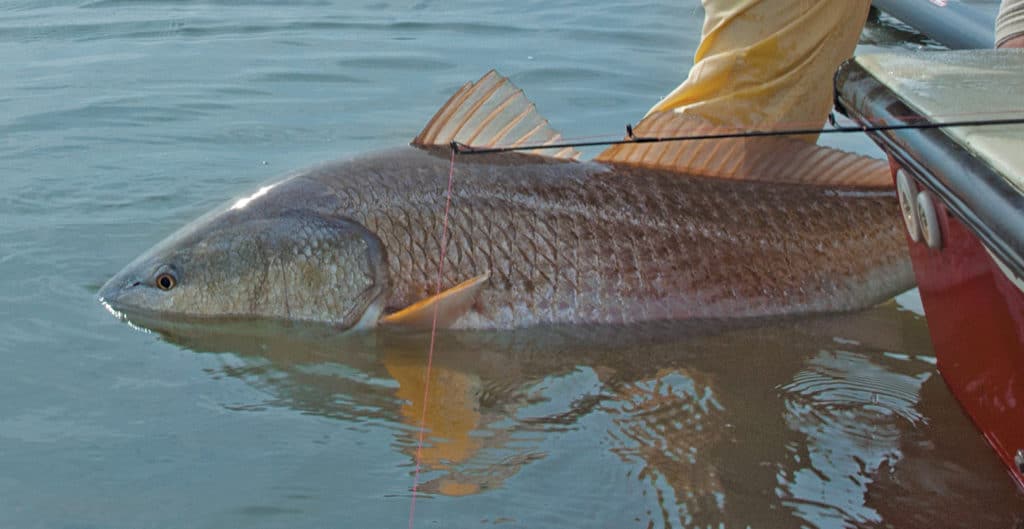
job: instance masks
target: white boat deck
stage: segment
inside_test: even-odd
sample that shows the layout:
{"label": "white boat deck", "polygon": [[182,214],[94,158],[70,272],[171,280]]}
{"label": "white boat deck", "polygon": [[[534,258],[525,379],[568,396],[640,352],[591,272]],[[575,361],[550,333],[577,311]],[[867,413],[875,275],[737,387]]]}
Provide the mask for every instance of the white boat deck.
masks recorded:
{"label": "white boat deck", "polygon": [[[857,57],[856,61],[869,73],[894,92],[910,107],[934,123],[982,119],[1024,118],[1024,50],[971,50],[954,52],[902,54],[876,54]],[[1003,125],[999,126],[956,127],[941,129],[953,140],[981,159],[1024,194],[1024,125]]]}

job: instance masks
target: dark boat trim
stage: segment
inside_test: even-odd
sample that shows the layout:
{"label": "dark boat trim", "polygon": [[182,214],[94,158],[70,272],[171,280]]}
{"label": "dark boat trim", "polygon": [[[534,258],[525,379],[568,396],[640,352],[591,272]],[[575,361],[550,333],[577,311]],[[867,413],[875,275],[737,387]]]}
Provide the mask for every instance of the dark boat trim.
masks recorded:
{"label": "dark boat trim", "polygon": [[[940,198],[955,215],[1018,277],[1024,277],[1024,224],[1020,221],[1024,207],[1024,195],[990,166],[954,141],[940,129],[907,129],[869,132],[869,137],[905,168],[913,173],[917,180]],[[838,110],[862,125],[923,123],[931,121],[904,104],[892,91],[868,73],[854,59],[842,64],[835,77],[835,102]]]}
{"label": "dark boat trim", "polygon": [[964,49],[991,48],[994,44],[994,22],[999,5],[997,1],[981,2],[914,0],[873,0],[873,5],[909,25],[933,39],[953,49]]}

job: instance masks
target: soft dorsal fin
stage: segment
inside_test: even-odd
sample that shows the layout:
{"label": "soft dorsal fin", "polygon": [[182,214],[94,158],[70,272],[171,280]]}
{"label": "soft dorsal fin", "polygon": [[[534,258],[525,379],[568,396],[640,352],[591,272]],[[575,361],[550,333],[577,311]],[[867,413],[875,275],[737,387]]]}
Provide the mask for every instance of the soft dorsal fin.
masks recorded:
{"label": "soft dorsal fin", "polygon": [[[596,157],[596,161],[675,171],[691,175],[718,178],[856,187],[893,187],[888,165],[884,161],[822,146],[788,137],[747,137],[613,145]],[[633,129],[637,137],[661,137],[735,132],[735,129],[716,126],[698,117],[670,111],[651,113]]]}
{"label": "soft dorsal fin", "polygon": [[433,323],[435,306],[437,310],[437,325],[440,329],[449,327],[471,307],[477,295],[490,276],[489,272],[461,283],[436,295],[417,302],[401,310],[380,318],[380,324],[429,329]]}
{"label": "soft dorsal fin", "polygon": [[[535,106],[510,80],[491,70],[476,82],[463,85],[432,118],[411,144],[423,146],[447,146],[453,141],[480,148],[488,147],[553,144],[562,138],[536,110]],[[558,158],[577,159],[581,153],[571,148],[557,149],[537,149],[529,152]]]}

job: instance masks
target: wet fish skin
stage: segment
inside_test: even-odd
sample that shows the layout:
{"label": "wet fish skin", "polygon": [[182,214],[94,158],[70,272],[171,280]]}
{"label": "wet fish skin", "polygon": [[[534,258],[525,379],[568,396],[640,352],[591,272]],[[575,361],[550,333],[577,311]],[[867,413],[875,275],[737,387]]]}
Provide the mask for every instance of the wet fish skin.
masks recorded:
{"label": "wet fish skin", "polygon": [[[360,225],[343,219],[323,216],[316,211],[291,207],[271,201],[250,208],[244,199],[223,206],[182,228],[139,257],[106,283],[100,292],[101,301],[114,311],[129,316],[218,319],[263,318],[331,322],[346,328],[356,325],[378,302],[386,289],[386,266],[379,240]],[[161,274],[169,274],[174,278],[175,286],[165,292],[156,284]]]}
{"label": "wet fish skin", "polygon": [[[882,301],[914,284],[893,192],[855,192],[813,186],[692,178],[672,172],[557,160],[518,154],[457,157],[443,284],[445,288],[489,271],[491,276],[470,311],[454,324],[461,328],[509,328],[551,323],[631,323],[640,321],[745,317],[854,310]],[[380,312],[401,309],[435,293],[449,161],[447,152],[407,147],[299,171],[236,210],[230,204],[190,225],[131,264],[104,287],[100,294],[114,309],[194,317],[262,317],[329,322],[345,328],[373,324]],[[163,293],[152,282],[158,266],[175,266],[181,275],[176,288]],[[130,294],[132,283],[142,284],[145,295]]]}

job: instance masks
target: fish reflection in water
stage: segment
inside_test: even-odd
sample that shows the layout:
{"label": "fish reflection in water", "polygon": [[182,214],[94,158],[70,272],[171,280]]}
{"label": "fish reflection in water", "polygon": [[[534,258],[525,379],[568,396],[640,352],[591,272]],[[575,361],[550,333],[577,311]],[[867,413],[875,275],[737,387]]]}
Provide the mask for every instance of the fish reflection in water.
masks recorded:
{"label": "fish reflection in water", "polygon": [[[569,517],[611,502],[622,502],[624,510],[638,510],[638,526],[817,526],[974,527],[1011,525],[1024,505],[981,438],[963,416],[935,370],[926,329],[918,317],[889,305],[856,314],[808,319],[720,324],[712,321],[636,328],[544,328],[515,332],[448,332],[438,336],[425,414],[423,410],[428,334],[399,332],[336,335],[330,328],[239,324],[221,328],[181,325],[160,332],[168,340],[201,352],[227,352],[220,374],[245,380],[272,395],[264,406],[281,406],[358,425],[385,425],[394,431],[394,449],[406,454],[412,472],[421,415],[427,432],[420,459],[422,470],[421,494],[455,496],[495,493],[520,494],[517,504],[558,486],[514,482],[524,469],[544,464],[547,481],[564,484],[578,478],[574,465],[611,465],[598,471],[608,482],[591,484],[593,496],[558,498]],[[613,497],[623,484],[639,493],[629,498]],[[985,497],[993,503],[979,511],[976,498]]]}

